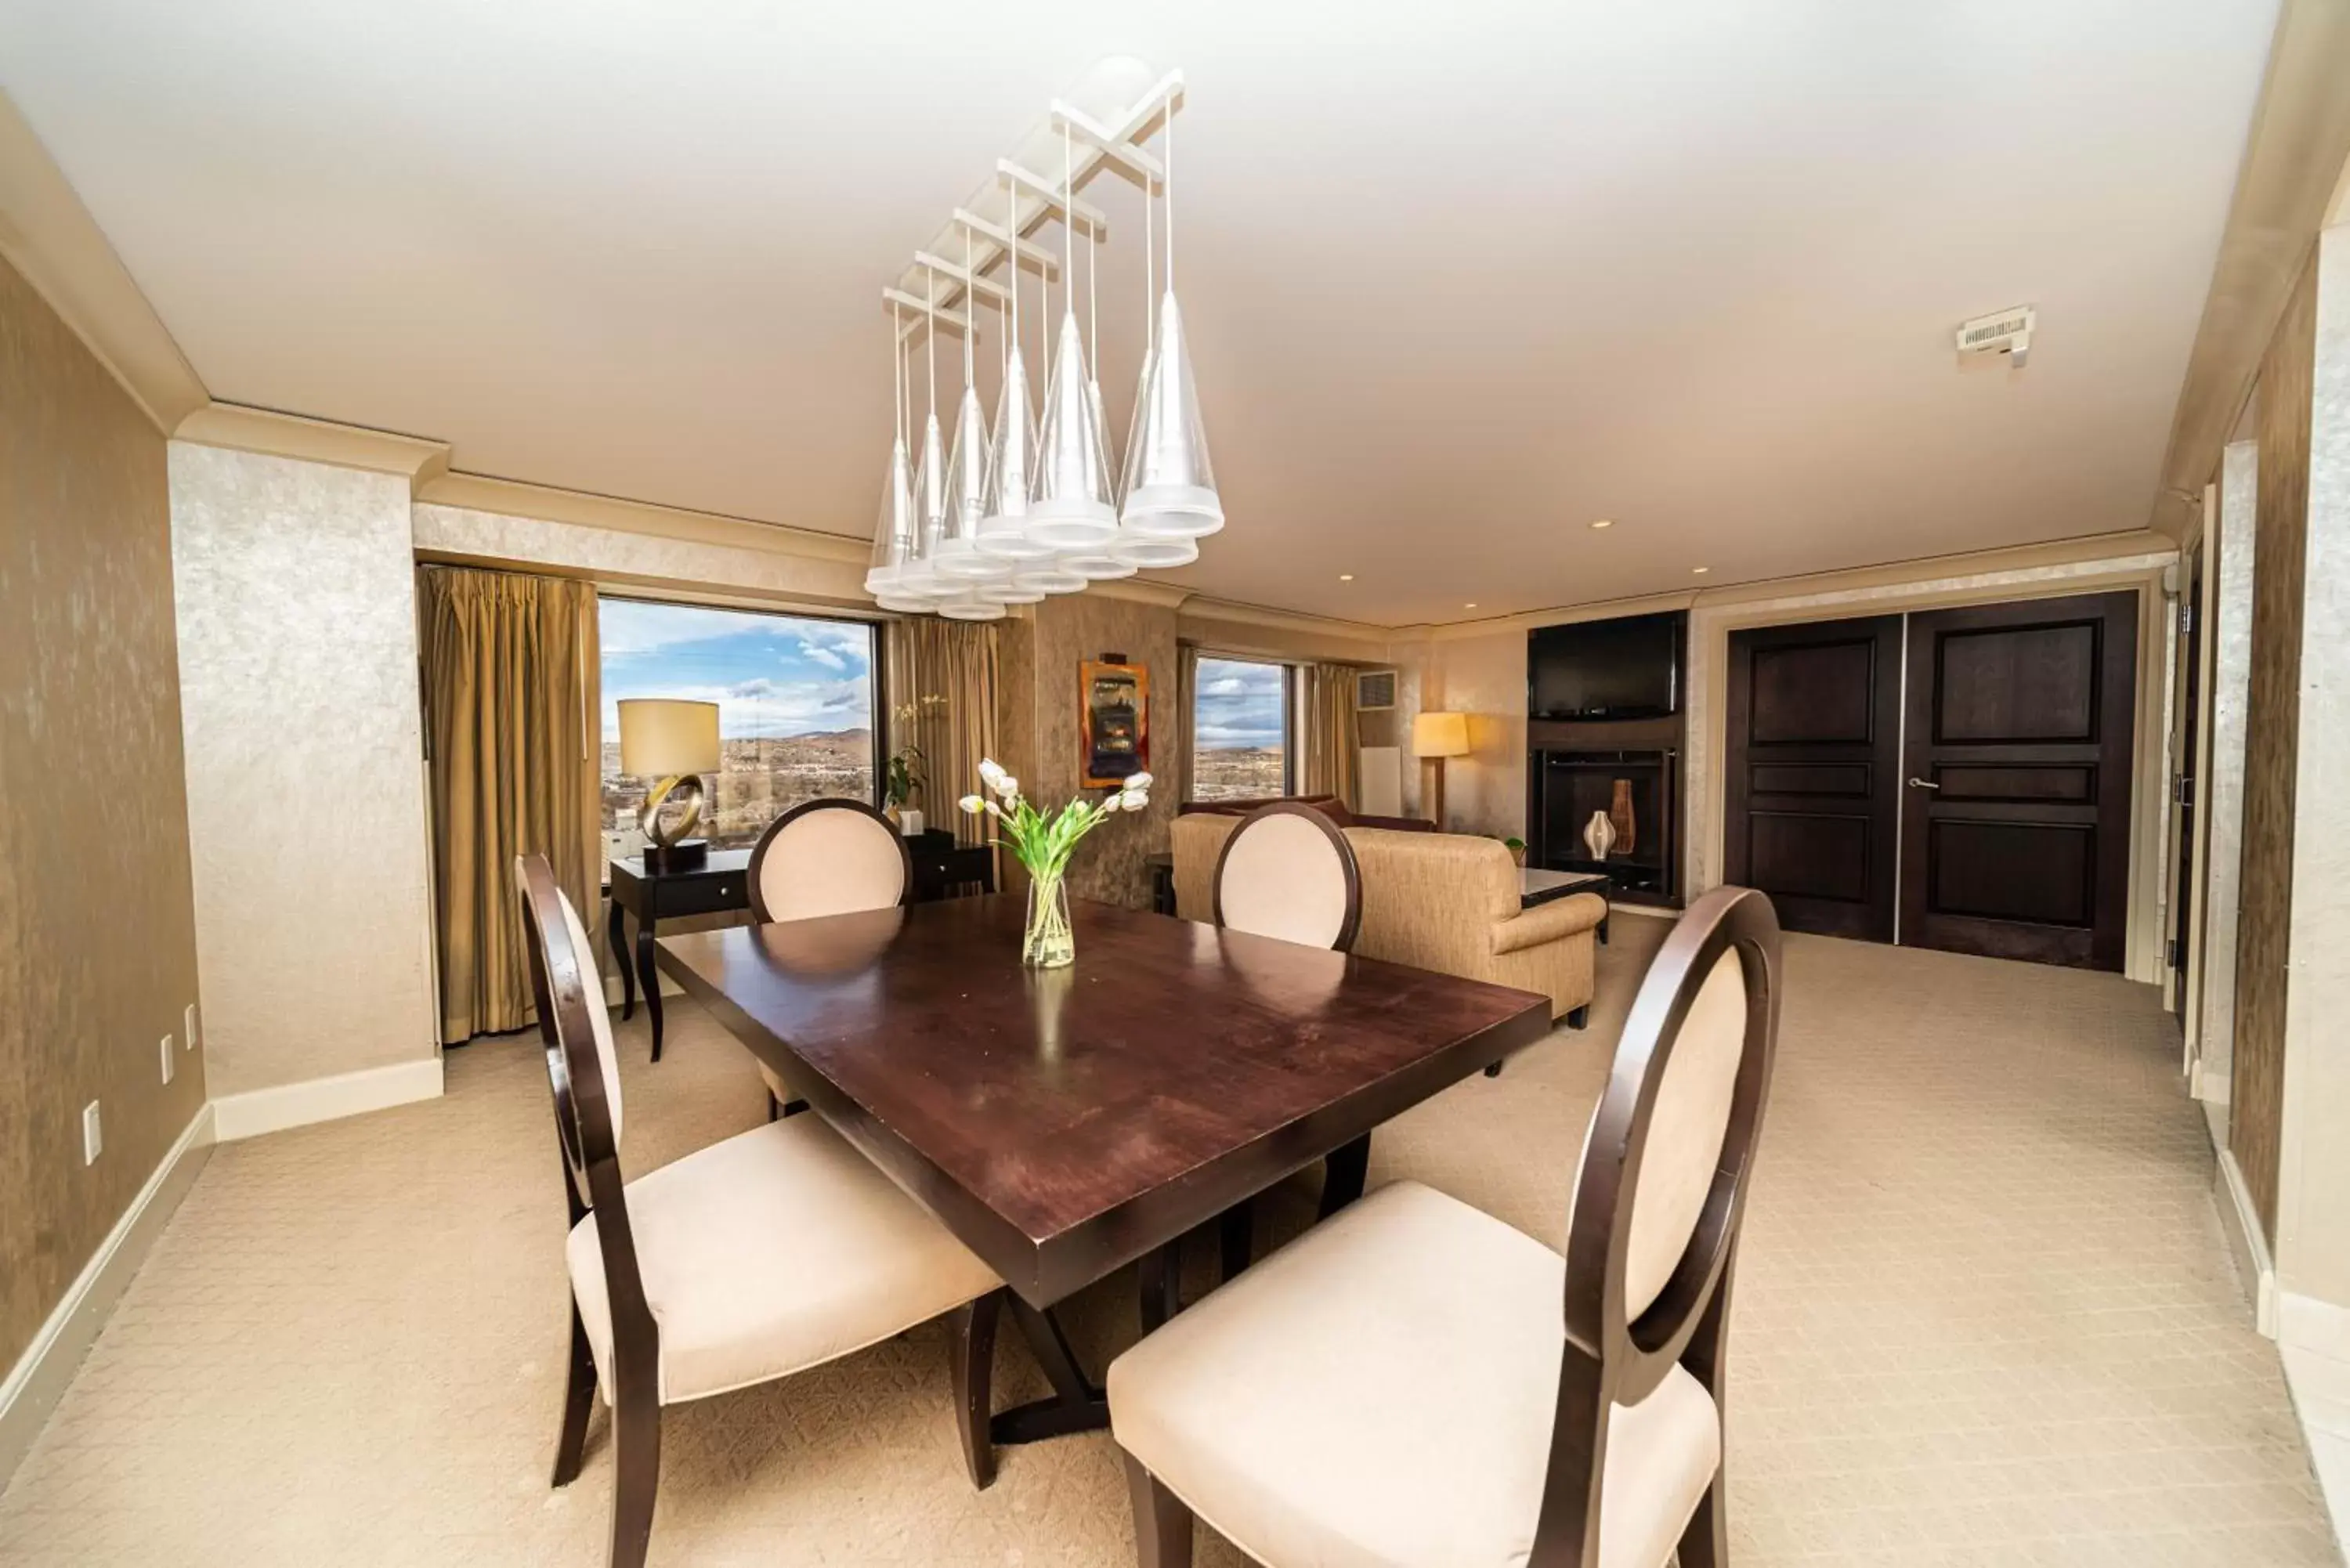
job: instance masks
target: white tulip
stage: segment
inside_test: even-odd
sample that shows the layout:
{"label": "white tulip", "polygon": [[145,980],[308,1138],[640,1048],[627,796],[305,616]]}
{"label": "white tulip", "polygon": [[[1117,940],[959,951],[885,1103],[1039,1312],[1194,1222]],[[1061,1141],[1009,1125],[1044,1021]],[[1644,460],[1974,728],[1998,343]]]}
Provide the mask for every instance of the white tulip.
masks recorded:
{"label": "white tulip", "polygon": [[967,794],[960,799],[958,803],[959,808],[967,815],[976,816],[982,815],[985,804],[978,794]]}
{"label": "white tulip", "polygon": [[999,769],[999,775],[992,782],[994,792],[999,797],[1007,801],[1015,798],[1019,792],[1019,782],[1016,777],[1002,773]]}
{"label": "white tulip", "polygon": [[1145,771],[1134,774],[1126,780],[1122,787],[1128,791],[1146,791],[1153,781],[1152,774]]}
{"label": "white tulip", "polygon": [[992,788],[998,787],[1007,775],[1003,768],[991,759],[983,759],[979,770],[983,781]]}

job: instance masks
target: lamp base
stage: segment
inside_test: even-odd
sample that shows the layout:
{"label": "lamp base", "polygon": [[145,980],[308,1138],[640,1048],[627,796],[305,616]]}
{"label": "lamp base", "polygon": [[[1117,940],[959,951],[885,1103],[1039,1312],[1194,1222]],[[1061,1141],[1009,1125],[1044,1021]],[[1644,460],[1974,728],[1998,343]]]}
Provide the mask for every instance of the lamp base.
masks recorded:
{"label": "lamp base", "polygon": [[648,841],[641,855],[648,874],[665,875],[704,868],[707,862],[708,842],[703,839],[686,839],[671,845]]}

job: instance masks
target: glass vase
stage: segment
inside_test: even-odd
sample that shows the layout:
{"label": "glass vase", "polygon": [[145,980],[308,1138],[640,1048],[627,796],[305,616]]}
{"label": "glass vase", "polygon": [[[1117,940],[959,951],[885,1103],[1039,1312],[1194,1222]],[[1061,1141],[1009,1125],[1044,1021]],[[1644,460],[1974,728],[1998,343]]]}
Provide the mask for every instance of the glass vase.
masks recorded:
{"label": "glass vase", "polygon": [[1022,952],[1023,963],[1034,969],[1049,969],[1066,966],[1074,962],[1074,940],[1067,894],[1061,874],[1032,874],[1028,888],[1026,923]]}

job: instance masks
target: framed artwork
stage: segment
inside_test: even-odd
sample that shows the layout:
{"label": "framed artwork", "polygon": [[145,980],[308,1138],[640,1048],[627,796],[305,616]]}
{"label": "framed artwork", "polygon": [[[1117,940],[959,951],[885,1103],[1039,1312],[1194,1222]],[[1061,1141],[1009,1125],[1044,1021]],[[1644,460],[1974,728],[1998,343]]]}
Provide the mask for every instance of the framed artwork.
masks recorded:
{"label": "framed artwork", "polygon": [[1080,664],[1080,702],[1081,788],[1115,787],[1132,774],[1149,769],[1148,667],[1119,662],[1086,660]]}

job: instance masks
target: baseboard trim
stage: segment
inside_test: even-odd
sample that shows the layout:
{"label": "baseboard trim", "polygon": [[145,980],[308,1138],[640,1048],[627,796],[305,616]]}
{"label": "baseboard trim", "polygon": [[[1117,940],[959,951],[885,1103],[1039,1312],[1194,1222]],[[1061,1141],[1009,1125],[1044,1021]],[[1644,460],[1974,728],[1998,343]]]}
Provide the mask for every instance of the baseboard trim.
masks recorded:
{"label": "baseboard trim", "polygon": [[215,1142],[214,1107],[208,1102],[183,1129],[0,1386],[0,1490],[4,1490],[65,1392],[120,1296],[195,1179]]}
{"label": "baseboard trim", "polygon": [[2214,1179],[2214,1203],[2240,1278],[2254,1306],[2254,1325],[2261,1334],[2274,1340],[2279,1333],[2277,1289],[2273,1265],[2260,1221],[2240,1167],[2231,1150],[2218,1151]]}
{"label": "baseboard trim", "polygon": [[437,1056],[214,1098],[213,1102],[217,1141],[228,1142],[440,1096],[443,1091],[442,1061]]}

